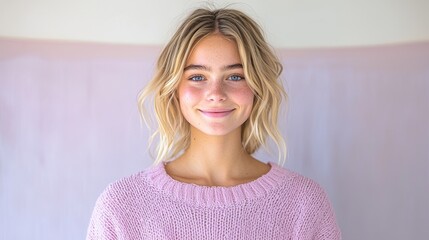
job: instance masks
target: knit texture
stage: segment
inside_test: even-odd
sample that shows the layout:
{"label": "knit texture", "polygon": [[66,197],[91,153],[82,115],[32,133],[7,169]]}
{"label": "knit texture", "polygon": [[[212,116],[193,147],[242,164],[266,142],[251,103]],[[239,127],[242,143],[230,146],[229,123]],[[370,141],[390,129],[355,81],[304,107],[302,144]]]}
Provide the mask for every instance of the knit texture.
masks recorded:
{"label": "knit texture", "polygon": [[230,187],[209,187],[179,182],[171,178],[166,172],[163,163],[147,170],[110,184],[97,200],[89,225],[87,239],[229,239],[341,239],[340,231],[335,219],[334,213],[326,194],[318,184],[311,180],[281,167],[274,163],[268,163],[272,166],[268,173],[251,182]]}

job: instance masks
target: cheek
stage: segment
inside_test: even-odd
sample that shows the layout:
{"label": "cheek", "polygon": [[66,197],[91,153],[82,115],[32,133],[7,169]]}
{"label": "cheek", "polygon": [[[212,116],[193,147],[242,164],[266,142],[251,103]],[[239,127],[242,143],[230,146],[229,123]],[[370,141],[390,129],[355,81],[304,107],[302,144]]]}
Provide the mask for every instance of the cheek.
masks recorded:
{"label": "cheek", "polygon": [[253,109],[254,101],[255,97],[254,94],[250,88],[248,87],[243,93],[243,99],[245,102],[245,103],[247,106],[246,112],[247,118],[249,118],[251,114]]}
{"label": "cheek", "polygon": [[196,91],[192,87],[186,86],[181,86],[178,91],[179,97],[179,101],[181,105],[184,104],[188,104],[193,102],[196,97]]}
{"label": "cheek", "polygon": [[247,88],[244,88],[240,91],[238,96],[242,104],[249,105],[250,109],[253,105],[254,99],[254,95],[252,91],[249,87],[245,87]]}

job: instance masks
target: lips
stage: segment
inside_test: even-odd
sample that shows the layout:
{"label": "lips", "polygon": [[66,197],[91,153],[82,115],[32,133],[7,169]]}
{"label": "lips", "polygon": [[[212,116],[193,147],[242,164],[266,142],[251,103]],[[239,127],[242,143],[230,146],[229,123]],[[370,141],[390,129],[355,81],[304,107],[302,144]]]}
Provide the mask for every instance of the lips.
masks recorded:
{"label": "lips", "polygon": [[205,110],[200,109],[199,111],[204,115],[210,117],[218,118],[227,116],[235,110],[236,109],[203,109]]}

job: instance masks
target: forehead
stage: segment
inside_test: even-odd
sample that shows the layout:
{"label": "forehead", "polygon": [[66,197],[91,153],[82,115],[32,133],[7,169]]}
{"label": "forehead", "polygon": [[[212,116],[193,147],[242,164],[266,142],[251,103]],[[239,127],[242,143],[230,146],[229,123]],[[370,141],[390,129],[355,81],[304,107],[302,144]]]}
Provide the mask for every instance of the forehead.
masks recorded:
{"label": "forehead", "polygon": [[218,64],[225,65],[241,63],[241,59],[239,53],[237,44],[235,41],[220,34],[210,34],[199,41],[193,48],[186,62],[186,65],[193,64],[209,64],[216,65]]}

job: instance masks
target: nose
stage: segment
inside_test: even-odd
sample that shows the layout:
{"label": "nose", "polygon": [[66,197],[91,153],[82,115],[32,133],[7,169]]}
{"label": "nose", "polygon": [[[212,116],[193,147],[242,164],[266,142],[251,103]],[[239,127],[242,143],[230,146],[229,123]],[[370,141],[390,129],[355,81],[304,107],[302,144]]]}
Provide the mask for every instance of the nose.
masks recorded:
{"label": "nose", "polygon": [[225,101],[227,97],[224,84],[223,81],[219,80],[221,81],[216,80],[218,81],[214,81],[209,84],[207,92],[207,100],[210,101]]}

